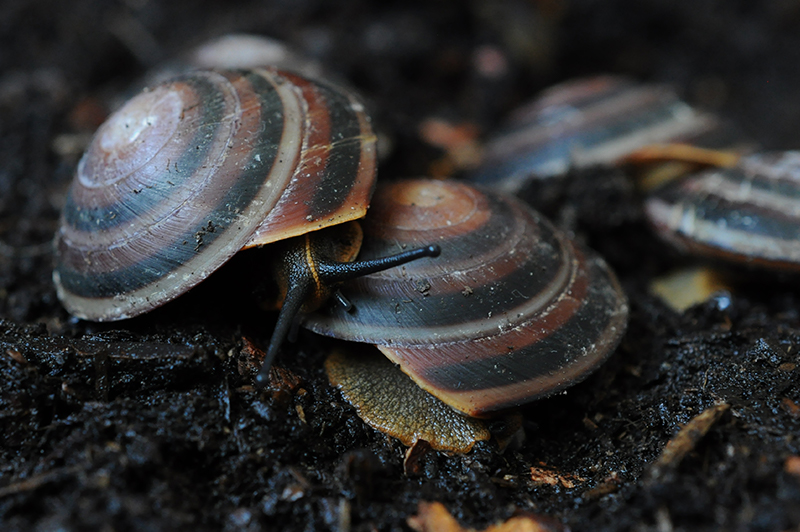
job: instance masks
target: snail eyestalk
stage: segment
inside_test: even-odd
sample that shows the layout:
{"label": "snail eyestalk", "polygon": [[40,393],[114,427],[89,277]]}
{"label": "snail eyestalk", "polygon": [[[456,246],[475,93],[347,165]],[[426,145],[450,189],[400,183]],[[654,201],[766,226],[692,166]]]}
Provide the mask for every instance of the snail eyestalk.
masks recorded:
{"label": "snail eyestalk", "polygon": [[[336,253],[332,254],[321,245],[322,239],[306,235],[302,238],[296,239],[288,248],[282,260],[283,268],[279,280],[285,287],[286,293],[270,343],[261,368],[255,380],[257,386],[263,388],[269,382],[269,372],[276,355],[300,313],[316,310],[324,302],[339,283],[395,267],[425,257],[438,257],[442,250],[436,245],[417,248],[379,259],[351,262],[337,260],[347,256],[347,252],[335,247]],[[348,241],[345,248],[350,249],[352,242]],[[329,243],[331,239],[323,240]],[[360,233],[358,239],[360,246]]]}
{"label": "snail eyestalk", "polygon": [[343,263],[339,262],[319,262],[317,266],[320,277],[325,284],[338,283],[405,264],[423,257],[438,257],[442,251],[437,244],[425,247],[417,248],[394,255],[373,260]]}

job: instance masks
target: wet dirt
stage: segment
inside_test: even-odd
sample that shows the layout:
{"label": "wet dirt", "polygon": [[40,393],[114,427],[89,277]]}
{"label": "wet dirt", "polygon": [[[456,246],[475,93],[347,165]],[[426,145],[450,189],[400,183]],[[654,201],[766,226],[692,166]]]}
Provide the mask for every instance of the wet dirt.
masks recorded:
{"label": "wet dirt", "polygon": [[[791,464],[800,454],[800,297],[796,280],[761,271],[739,272],[731,290],[678,314],[647,291],[653,276],[694,261],[660,244],[643,220],[639,197],[624,175],[574,175],[556,189],[529,191],[532,202],[610,261],[630,299],[631,321],[621,347],[597,373],[567,392],[522,408],[525,441],[500,454],[492,442],[481,442],[467,455],[426,452],[410,476],[403,470],[404,446],[365,425],[326,380],[322,362],[334,343],[303,331],[276,363],[284,372],[265,393],[252,389],[253,352],[267,343],[276,316],[259,307],[246,283],[230,290],[223,271],[185,298],[142,318],[99,325],[73,319],[60,307],[51,282],[52,256],[50,243],[82,145],[115,100],[156,65],[209,38],[233,31],[259,32],[288,42],[364,93],[394,148],[378,172],[382,179],[441,171],[442,150],[423,141],[419,124],[432,117],[475,125],[484,136],[515,106],[557,81],[592,73],[622,73],[641,80],[670,83],[686,100],[725,116],[767,149],[800,147],[800,30],[800,2],[670,2],[656,0],[455,2],[277,1],[206,2],[5,0],[0,8],[0,529],[13,530],[405,530],[420,501],[441,501],[462,524],[481,528],[521,510],[550,516],[573,530],[794,530],[800,527],[800,477]],[[658,461],[681,427],[717,405],[726,405],[679,459]],[[480,62],[485,57],[502,59],[499,71]]]}

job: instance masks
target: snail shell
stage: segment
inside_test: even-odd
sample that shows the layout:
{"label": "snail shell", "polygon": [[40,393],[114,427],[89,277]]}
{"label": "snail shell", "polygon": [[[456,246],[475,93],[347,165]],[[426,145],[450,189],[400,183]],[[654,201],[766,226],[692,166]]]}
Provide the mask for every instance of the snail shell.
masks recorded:
{"label": "snail shell", "polygon": [[185,63],[190,67],[204,69],[224,68],[229,69],[254,68],[266,65],[272,66],[283,71],[290,71],[314,79],[324,78],[329,79],[330,74],[325,71],[320,63],[304,56],[298,51],[293,49],[284,42],[261,35],[233,33],[217,37],[201,44],[188,52],[184,58]]}
{"label": "snail shell", "polygon": [[647,199],[645,207],[648,218],[662,236],[680,248],[701,255],[781,269],[800,269],[800,210],[795,202],[800,193],[800,151],[787,151],[757,154],[742,158],[737,166],[730,168],[718,168],[686,176],[657,190]]}
{"label": "snail shell", "polygon": [[510,193],[517,193],[531,180],[563,176],[571,169],[612,164],[644,146],[656,143],[677,142],[691,142],[714,147],[734,143],[739,138],[728,138],[729,128],[720,128],[719,120],[710,114],[699,112],[680,100],[674,92],[665,86],[638,84],[622,77],[600,76],[565,82],[546,90],[540,97],[515,112],[505,127],[488,142],[484,160],[480,167],[469,179],[473,182]]}
{"label": "snail shell", "polygon": [[305,56],[300,52],[284,42],[264,36],[255,34],[231,33],[209,39],[189,49],[177,57],[168,60],[146,73],[142,84],[136,84],[133,92],[128,92],[127,97],[116,102],[118,107],[131,96],[146,86],[150,86],[169,81],[178,76],[183,75],[195,70],[225,70],[254,69],[268,66],[283,72],[291,72],[310,79],[319,79],[332,80],[332,74],[326,71],[319,62]]}
{"label": "snail shell", "polygon": [[71,313],[86,320],[115,320],[135,316],[173,299],[201,281],[241,249],[261,245],[364,216],[373,189],[375,174],[375,138],[362,105],[354,96],[329,86],[275,70],[258,69],[249,71],[199,71],[158,86],[133,98],[102,125],[80,162],[67,199],[56,238],[57,262],[53,275],[59,298]]}
{"label": "snail shell", "polygon": [[475,416],[524,403],[562,389],[585,377],[613,351],[625,330],[628,309],[625,297],[614,276],[602,259],[575,244],[538,214],[517,200],[450,181],[410,180],[379,186],[365,225],[365,238],[361,253],[364,259],[427,243],[439,243],[442,253],[437,261],[421,261],[351,281],[342,288],[354,306],[350,313],[335,307],[305,317],[305,326],[316,332],[349,340],[373,343],[421,387],[462,413]]}

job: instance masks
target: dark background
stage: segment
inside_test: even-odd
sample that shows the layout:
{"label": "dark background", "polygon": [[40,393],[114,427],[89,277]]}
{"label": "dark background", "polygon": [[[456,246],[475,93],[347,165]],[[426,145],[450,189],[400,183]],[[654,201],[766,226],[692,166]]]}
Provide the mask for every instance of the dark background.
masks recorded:
{"label": "dark background", "polygon": [[[670,83],[687,101],[725,116],[767,149],[800,146],[800,2],[602,0],[369,2],[365,0],[228,2],[86,1],[3,0],[0,5],[0,374],[0,527],[4,530],[251,530],[402,529],[420,500],[441,501],[465,524],[481,527],[521,510],[548,515],[576,530],[788,530],[800,527],[800,479],[789,466],[800,453],[797,360],[800,326],[796,280],[757,270],[740,274],[730,294],[677,314],[647,292],[652,276],[693,261],[663,248],[642,221],[639,200],[622,178],[606,183],[577,177],[546,211],[606,257],[617,271],[631,301],[631,324],[619,350],[598,373],[566,394],[524,408],[525,443],[500,455],[492,444],[481,444],[465,457],[431,452],[417,477],[403,474],[403,446],[365,426],[327,383],[320,367],[332,344],[306,333],[278,361],[301,382],[273,394],[256,394],[238,369],[249,353],[245,337],[262,346],[275,318],[245,298],[224,297],[209,287],[147,316],[119,324],[99,325],[72,320],[58,304],[51,282],[51,240],[80,149],[111,103],[155,66],[207,39],[231,31],[260,33],[286,41],[356,87],[371,101],[378,122],[393,140],[394,151],[378,172],[384,178],[430,173],[444,153],[419,138],[419,123],[430,116],[473,125],[487,135],[512,108],[557,81],[592,73],[623,73],[640,80]],[[680,426],[719,401],[731,406],[680,463],[656,475],[653,464]],[[491,80],[476,70],[474,58],[486,46],[501,51],[509,67]],[[548,485],[530,479],[531,466],[566,474],[575,483]]]}

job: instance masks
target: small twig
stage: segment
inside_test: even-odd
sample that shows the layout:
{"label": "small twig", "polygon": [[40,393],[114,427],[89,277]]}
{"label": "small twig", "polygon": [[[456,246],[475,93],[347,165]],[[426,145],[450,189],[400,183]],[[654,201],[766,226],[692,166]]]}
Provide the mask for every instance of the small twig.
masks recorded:
{"label": "small twig", "polygon": [[669,470],[676,468],[690,451],[694,449],[699,442],[730,407],[728,403],[719,403],[705,410],[690,420],[667,444],[651,470],[651,478],[658,479]]}
{"label": "small twig", "polygon": [[0,498],[28,491],[34,490],[45,484],[49,483],[73,474],[81,469],[76,466],[53,470],[21,481],[10,484],[0,489]]}

